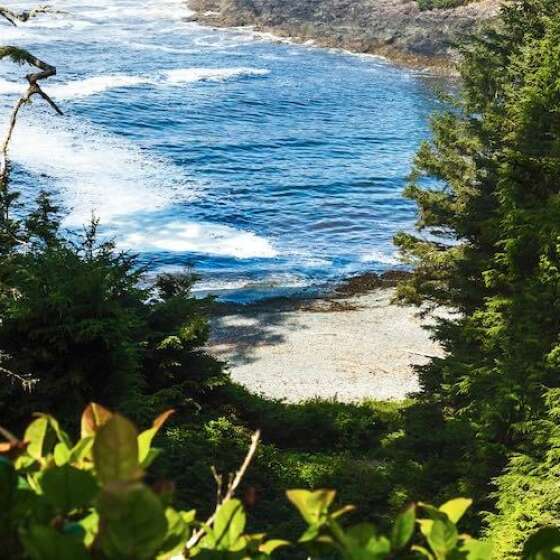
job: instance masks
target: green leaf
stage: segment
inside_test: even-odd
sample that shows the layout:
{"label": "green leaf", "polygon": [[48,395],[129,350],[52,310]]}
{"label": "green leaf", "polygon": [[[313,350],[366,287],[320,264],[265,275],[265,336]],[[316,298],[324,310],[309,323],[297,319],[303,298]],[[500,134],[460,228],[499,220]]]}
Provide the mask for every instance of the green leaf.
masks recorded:
{"label": "green leaf", "polygon": [[434,520],[440,520],[444,522],[448,522],[448,517],[446,513],[435,507],[429,504],[423,503],[417,504],[425,511],[427,512],[431,519],[417,519],[422,534],[428,539],[433,527]]}
{"label": "green leaf", "polygon": [[151,428],[143,432],[138,436],[139,458],[140,464],[144,467],[148,466],[144,464],[144,463],[149,456],[151,446],[153,439],[163,425],[174,412],[174,410],[168,410],[155,419]]}
{"label": "green leaf", "polygon": [[442,505],[439,510],[447,515],[450,521],[457,524],[462,517],[472,504],[472,499],[458,498],[449,501]]}
{"label": "green leaf", "polygon": [[110,558],[117,558],[123,560],[151,560],[156,554],[165,540],[168,528],[168,522],[163,508],[158,497],[147,487],[141,483],[113,483],[106,486],[99,497],[98,504],[98,511],[100,518],[100,525],[103,529],[99,535],[99,543],[104,553]]}
{"label": "green leaf", "polygon": [[455,548],[458,541],[458,532],[456,526],[448,520],[436,519],[433,523],[429,536],[427,538],[429,545],[434,552],[437,558],[445,558],[448,552]]}
{"label": "green leaf", "polygon": [[190,524],[194,523],[196,516],[196,510],[191,510],[189,511],[183,511],[179,512],[180,515],[185,523]]}
{"label": "green leaf", "polygon": [[308,527],[300,537],[297,542],[304,543],[309,542],[315,540],[319,535],[322,527],[318,524],[312,524],[308,526]]}
{"label": "green leaf", "polygon": [[361,546],[365,546],[371,539],[377,537],[377,531],[374,525],[370,523],[360,523],[349,528],[346,533],[348,538],[354,541],[357,545]]}
{"label": "green leaf", "polygon": [[96,471],[99,479],[104,484],[115,481],[131,481],[141,479],[142,473],[139,465],[138,452],[137,431],[130,421],[119,415],[115,414],[100,427],[96,434],[93,446],[93,455]]}
{"label": "green leaf", "polygon": [[416,506],[413,504],[398,516],[393,527],[391,537],[391,543],[392,549],[397,551],[403,549],[408,544],[414,533],[416,518]]}
{"label": "green leaf", "polygon": [[456,558],[458,560],[488,560],[492,558],[492,543],[489,541],[481,541],[469,538],[463,541],[456,551],[453,551],[450,556],[450,560],[454,560]]}
{"label": "green leaf", "polygon": [[391,553],[391,544],[386,537],[378,535],[376,529],[372,524],[366,523],[361,523],[348,529],[344,537],[339,537],[345,547],[347,555],[353,560],[367,560],[384,559]]}
{"label": "green leaf", "polygon": [[38,521],[46,523],[52,519],[52,509],[48,504],[42,495],[38,494],[29,488],[21,486],[17,490],[14,506],[12,513],[13,519],[22,519],[31,516]]}
{"label": "green leaf", "polygon": [[98,512],[94,511],[79,521],[79,525],[83,528],[85,535],[84,542],[87,547],[92,545],[98,533],[99,525],[99,517]]}
{"label": "green leaf", "polygon": [[69,462],[74,463],[82,463],[86,459],[90,457],[91,450],[93,446],[94,441],[94,437],[89,436],[83,438],[71,449]]}
{"label": "green leaf", "polygon": [[159,551],[157,560],[166,560],[179,555],[185,547],[185,545],[190,535],[190,523],[186,521],[182,514],[171,508],[167,508],[165,512],[168,526],[167,534],[164,542]]}
{"label": "green leaf", "polygon": [[376,538],[372,538],[367,544],[365,548],[367,552],[367,558],[374,558],[383,559],[387,558],[390,554],[391,550],[391,544],[388,538],[381,536]]}
{"label": "green leaf", "polygon": [[37,460],[42,459],[47,449],[49,443],[49,419],[45,416],[41,416],[32,422],[26,429],[23,441],[28,442],[27,451],[28,455]]}
{"label": "green leaf", "polygon": [[556,560],[560,559],[560,528],[556,527],[546,527],[539,530],[528,538],[523,549],[523,556],[524,560]]}
{"label": "green leaf", "polygon": [[67,513],[75,509],[84,508],[90,506],[98,491],[98,485],[93,475],[89,472],[78,469],[69,465],[62,465],[64,466],[51,468],[45,471],[40,479],[40,483],[41,489],[46,500],[54,507],[61,512]]}
{"label": "green leaf", "polygon": [[71,442],[69,436],[62,430],[58,421],[53,417],[49,415],[44,415],[53,431],[54,431],[59,442],[65,444],[69,449],[71,446]]}
{"label": "green leaf", "polygon": [[411,548],[412,551],[417,552],[430,560],[432,560],[434,557],[432,553],[424,547],[417,545],[413,545]]}
{"label": "green leaf", "polygon": [[142,469],[146,469],[150,467],[152,464],[162,452],[161,449],[154,448],[150,448],[146,456],[141,460],[141,464],[140,465]]}
{"label": "green leaf", "polygon": [[315,491],[301,490],[290,490],[286,493],[288,498],[295,506],[299,511],[305,521],[310,524],[316,524],[325,516],[336,495],[335,490],[319,490]]}
{"label": "green leaf", "polygon": [[289,541],[277,539],[272,539],[260,544],[258,550],[263,553],[269,556],[276,550],[282,547],[291,546],[291,543]]}
{"label": "green leaf", "polygon": [[236,499],[230,499],[223,503],[218,510],[213,526],[213,532],[216,543],[216,547],[221,550],[227,550],[238,549],[239,544],[238,542],[245,528],[246,522],[246,515],[242,503]]}
{"label": "green leaf", "polygon": [[83,543],[78,540],[72,535],[63,535],[51,527],[35,525],[21,535],[21,540],[25,550],[32,560],[89,560],[90,557]]}
{"label": "green leaf", "polygon": [[15,503],[18,484],[18,476],[12,464],[6,459],[0,456],[0,520],[5,516],[9,515]]}
{"label": "green leaf", "polygon": [[66,445],[66,444],[61,442],[56,445],[54,449],[54,461],[57,466],[61,466],[69,462],[71,457],[70,449]]}

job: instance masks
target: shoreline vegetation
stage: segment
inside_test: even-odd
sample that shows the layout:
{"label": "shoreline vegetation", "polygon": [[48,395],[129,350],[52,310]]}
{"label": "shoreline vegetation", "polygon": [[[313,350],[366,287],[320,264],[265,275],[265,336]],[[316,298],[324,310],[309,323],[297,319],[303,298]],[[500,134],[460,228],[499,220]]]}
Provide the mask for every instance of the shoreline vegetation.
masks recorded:
{"label": "shoreline vegetation", "polygon": [[395,2],[391,0],[360,0],[350,8],[340,0],[327,0],[318,3],[311,0],[187,0],[187,6],[196,13],[190,19],[204,25],[214,27],[248,27],[258,32],[267,33],[299,43],[312,42],[314,46],[344,49],[351,52],[382,56],[397,64],[417,69],[429,69],[432,73],[455,74],[458,55],[454,45],[464,37],[477,32],[482,24],[498,16],[500,0],[481,0],[455,8],[422,10],[414,0]]}

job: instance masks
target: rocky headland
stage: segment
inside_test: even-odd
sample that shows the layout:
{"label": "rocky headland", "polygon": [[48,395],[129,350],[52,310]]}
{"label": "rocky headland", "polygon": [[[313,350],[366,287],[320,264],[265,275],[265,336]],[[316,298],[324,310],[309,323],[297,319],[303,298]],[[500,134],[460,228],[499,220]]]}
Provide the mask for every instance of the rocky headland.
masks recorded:
{"label": "rocky headland", "polygon": [[472,33],[483,22],[496,17],[499,11],[500,0],[480,0],[458,8],[420,11],[416,0],[189,0],[189,7],[197,13],[193,18],[203,24],[220,27],[253,26],[256,30],[269,32],[302,41],[313,40],[317,45],[341,48],[356,52],[382,55],[408,65],[425,65],[445,68],[452,64],[455,56],[454,44],[463,36]]}

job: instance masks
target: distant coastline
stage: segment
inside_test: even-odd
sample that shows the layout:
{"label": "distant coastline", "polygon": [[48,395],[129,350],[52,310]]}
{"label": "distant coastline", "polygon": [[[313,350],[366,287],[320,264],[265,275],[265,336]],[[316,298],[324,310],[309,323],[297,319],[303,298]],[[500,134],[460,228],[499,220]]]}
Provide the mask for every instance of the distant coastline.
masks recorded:
{"label": "distant coastline", "polygon": [[206,25],[217,27],[229,27],[252,26],[256,31],[268,32],[300,42],[312,41],[318,46],[341,48],[354,52],[384,56],[397,63],[412,67],[428,67],[435,71],[451,72],[456,59],[456,53],[453,46],[461,37],[474,32],[481,23],[495,17],[499,10],[499,0],[482,0],[459,8],[421,11],[414,0],[356,0],[350,8],[344,0],[189,0],[188,5],[195,13],[192,19]]}

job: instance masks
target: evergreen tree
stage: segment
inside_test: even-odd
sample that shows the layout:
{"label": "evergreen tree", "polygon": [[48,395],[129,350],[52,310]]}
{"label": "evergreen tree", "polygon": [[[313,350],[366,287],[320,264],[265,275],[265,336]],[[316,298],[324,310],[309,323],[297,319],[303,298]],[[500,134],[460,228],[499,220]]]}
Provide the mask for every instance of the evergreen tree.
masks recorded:
{"label": "evergreen tree", "polygon": [[516,0],[504,6],[500,25],[473,39],[463,48],[462,93],[453,109],[433,120],[433,141],[422,146],[417,158],[412,182],[405,194],[419,205],[418,235],[400,233],[395,239],[404,256],[416,268],[410,280],[400,287],[401,300],[434,307],[443,306],[456,310],[456,315],[439,321],[434,333],[447,353],[420,370],[423,399],[440,407],[448,418],[462,419],[470,433],[462,459],[468,480],[483,482],[499,472],[512,450],[529,454],[539,453],[535,428],[547,414],[547,391],[560,386],[560,80],[560,3],[556,0]]}
{"label": "evergreen tree", "polygon": [[489,528],[488,533],[493,542],[495,559],[512,559],[520,557],[523,545],[529,535],[539,528],[557,525],[560,518],[560,487],[558,483],[560,476],[560,389],[548,391],[546,400],[547,410],[547,417],[532,426],[532,431],[538,438],[536,447],[542,452],[534,451],[530,454],[516,454],[512,456],[505,471],[496,481],[497,513],[488,515]]}
{"label": "evergreen tree", "polygon": [[8,218],[17,239],[1,227],[0,270],[0,367],[23,379],[32,378],[37,381],[30,391],[2,376],[0,387],[0,408],[3,412],[2,422],[13,428],[28,420],[32,413],[38,410],[71,416],[89,401],[99,401],[128,412],[140,419],[166,407],[191,406],[192,400],[225,381],[223,366],[203,351],[208,335],[205,302],[194,299],[189,291],[195,278],[191,275],[165,276],[148,283],[135,256],[117,251],[112,242],[98,240],[97,221],[93,220],[79,238],[61,230],[58,208],[46,193],[41,193],[33,210],[23,219]]}

